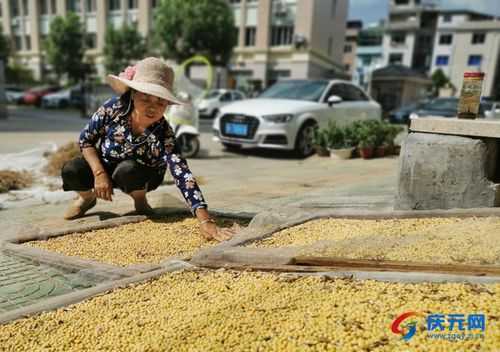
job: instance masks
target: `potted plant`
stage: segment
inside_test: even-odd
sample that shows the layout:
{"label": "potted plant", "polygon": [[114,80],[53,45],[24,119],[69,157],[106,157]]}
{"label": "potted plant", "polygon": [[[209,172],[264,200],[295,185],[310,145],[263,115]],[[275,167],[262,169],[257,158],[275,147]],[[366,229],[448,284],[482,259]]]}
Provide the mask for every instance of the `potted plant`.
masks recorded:
{"label": "potted plant", "polygon": [[354,149],[348,140],[346,140],[345,132],[343,128],[337,126],[335,122],[330,122],[328,129],[328,144],[330,152],[331,157],[338,159],[347,159],[351,158],[353,149]]}
{"label": "potted plant", "polygon": [[[396,126],[388,124],[387,123],[386,129],[386,133],[384,141],[385,150],[385,154],[387,155],[391,155],[395,154],[396,147],[394,141],[397,135],[404,130],[401,126]],[[397,154],[399,154],[399,150],[398,149]]]}
{"label": "potted plant", "polygon": [[375,136],[369,133],[369,131],[365,131],[360,137],[360,141],[358,145],[359,150],[360,154],[363,159],[369,159],[373,157],[374,153],[375,146],[376,140]]}
{"label": "potted plant", "polygon": [[358,131],[355,124],[353,123],[352,123],[344,127],[343,132],[344,130],[344,142],[346,146],[346,147],[350,147],[352,150],[351,157],[357,157],[360,155],[357,151],[357,147],[359,143],[359,138]]}
{"label": "potted plant", "polygon": [[317,128],[314,132],[313,139],[313,146],[318,156],[323,157],[331,156],[330,155],[330,153],[328,149],[328,131]]}

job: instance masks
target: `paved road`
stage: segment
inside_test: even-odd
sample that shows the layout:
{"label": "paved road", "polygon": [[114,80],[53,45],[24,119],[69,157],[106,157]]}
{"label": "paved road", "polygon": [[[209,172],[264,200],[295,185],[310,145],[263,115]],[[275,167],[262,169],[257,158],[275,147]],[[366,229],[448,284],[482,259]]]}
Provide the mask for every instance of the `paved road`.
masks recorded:
{"label": "paved road", "polygon": [[[255,212],[290,203],[307,201],[325,203],[330,203],[334,206],[358,206],[378,204],[390,204],[395,191],[397,163],[397,157],[369,160],[357,159],[342,161],[314,156],[304,160],[295,159],[290,154],[278,152],[249,150],[231,153],[224,150],[219,143],[213,142],[210,130],[211,120],[202,120],[202,129],[201,140],[202,150],[200,157],[189,160],[190,167],[194,174],[199,177],[202,190],[210,206],[229,210]],[[20,107],[11,109],[11,117],[7,120],[0,120],[0,154],[23,151],[49,141],[59,145],[76,139],[79,131],[85,121],[79,118],[77,111],[47,111]],[[60,218],[60,214],[64,211],[65,204],[57,204],[34,207],[10,209],[0,211],[0,223],[38,222],[53,217]],[[178,190],[172,186],[166,186],[150,195],[154,206],[171,205],[174,199],[177,205],[183,206],[182,198]],[[131,202],[125,194],[120,202],[100,202],[96,210],[121,212],[131,210]]]}
{"label": "paved road", "polygon": [[[79,132],[88,120],[80,117],[79,111],[67,109],[44,109],[25,106],[9,106],[9,119],[0,119],[0,153],[6,153],[19,152],[36,147],[41,144],[51,142],[55,143],[59,145],[76,140]],[[211,134],[212,120],[203,118],[200,122],[200,129],[202,133]]]}

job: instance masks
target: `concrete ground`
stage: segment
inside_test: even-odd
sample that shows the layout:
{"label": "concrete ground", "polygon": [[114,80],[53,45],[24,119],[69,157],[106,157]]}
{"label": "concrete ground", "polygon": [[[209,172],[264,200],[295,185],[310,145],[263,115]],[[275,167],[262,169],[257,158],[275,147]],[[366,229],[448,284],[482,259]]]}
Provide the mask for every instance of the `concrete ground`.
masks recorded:
{"label": "concrete ground", "polygon": [[[210,132],[211,120],[201,120],[201,140],[202,150],[199,157],[188,161],[192,171],[200,180],[200,186],[211,209],[220,209],[254,213],[289,204],[310,204],[332,207],[391,207],[396,183],[397,157],[368,160],[356,159],[343,161],[313,156],[304,160],[295,159],[288,153],[272,151],[252,150],[233,153],[225,151],[220,144],[213,141]],[[78,112],[69,110],[45,110],[22,107],[10,108],[10,117],[6,120],[0,120],[0,154],[17,152],[36,147],[43,143],[51,142],[60,145],[77,139],[79,131],[86,122],[78,116]],[[4,227],[4,233],[8,233],[25,224],[54,226],[65,223],[61,218],[67,204],[41,204],[32,206],[0,210],[0,221]],[[126,196],[119,192],[112,203],[101,201],[89,214],[88,220],[95,219],[92,215],[100,215],[108,213],[123,214],[133,210],[131,200]],[[184,207],[181,195],[174,186],[163,186],[150,194],[151,204],[156,207]]]}

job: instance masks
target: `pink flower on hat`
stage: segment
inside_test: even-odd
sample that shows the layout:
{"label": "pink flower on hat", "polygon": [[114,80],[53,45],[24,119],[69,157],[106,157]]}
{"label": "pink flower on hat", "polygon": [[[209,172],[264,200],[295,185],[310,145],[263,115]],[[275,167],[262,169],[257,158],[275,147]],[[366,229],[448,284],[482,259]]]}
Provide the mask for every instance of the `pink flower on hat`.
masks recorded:
{"label": "pink flower on hat", "polygon": [[119,77],[124,79],[131,80],[132,80],[135,75],[136,71],[136,66],[128,66],[126,69],[119,74]]}

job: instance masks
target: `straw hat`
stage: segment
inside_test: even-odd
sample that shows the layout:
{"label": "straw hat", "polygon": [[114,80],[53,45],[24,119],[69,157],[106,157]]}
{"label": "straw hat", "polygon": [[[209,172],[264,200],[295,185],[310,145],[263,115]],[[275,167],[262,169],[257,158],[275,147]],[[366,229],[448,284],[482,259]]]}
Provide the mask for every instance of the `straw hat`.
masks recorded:
{"label": "straw hat", "polygon": [[184,104],[173,94],[174,72],[163,60],[153,57],[149,57],[140,61],[134,66],[129,66],[122,72],[118,76],[114,75],[107,75],[107,83],[112,87],[115,92],[122,94],[131,88],[138,91],[164,99],[177,104]]}

